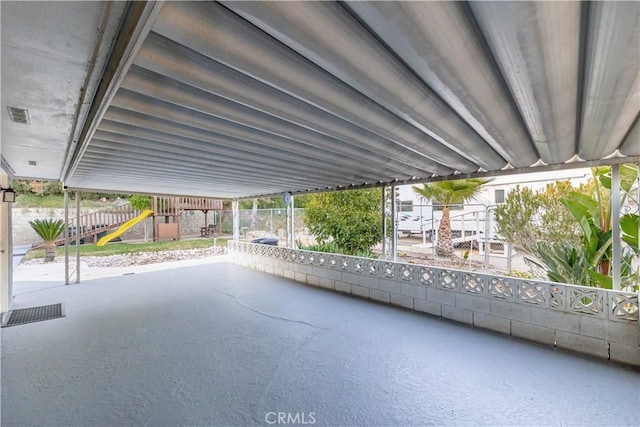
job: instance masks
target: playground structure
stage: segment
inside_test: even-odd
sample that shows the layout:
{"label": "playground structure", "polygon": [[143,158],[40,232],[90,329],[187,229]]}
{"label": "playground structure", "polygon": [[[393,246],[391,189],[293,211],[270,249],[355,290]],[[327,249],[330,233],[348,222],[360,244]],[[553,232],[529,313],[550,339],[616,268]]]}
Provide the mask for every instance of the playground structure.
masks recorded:
{"label": "playground structure", "polygon": [[[149,217],[153,219],[153,240],[180,240],[180,217],[183,211],[199,210],[204,213],[204,225],[201,229],[201,235],[205,237],[217,234],[220,214],[223,205],[221,200],[204,198],[186,197],[174,197],[152,196],[152,210],[139,211],[126,204],[83,215],[78,218],[70,218],[68,224],[68,237],[61,237],[55,241],[56,245],[63,245],[68,238],[70,243],[90,241],[100,246],[122,235],[129,229]],[[214,220],[213,224],[208,224],[208,211],[214,211]]]}
{"label": "playground structure", "polygon": [[[205,198],[183,197],[171,197],[153,196],[152,207],[154,213],[153,218],[154,241],[161,240],[176,240],[180,238],[180,217],[183,211],[189,211],[198,210],[204,212],[204,225],[200,230],[200,234],[204,237],[217,234],[220,216],[223,206],[222,200]],[[208,224],[208,211],[214,211],[214,220],[213,224]],[[162,216],[163,220],[159,220]]]}

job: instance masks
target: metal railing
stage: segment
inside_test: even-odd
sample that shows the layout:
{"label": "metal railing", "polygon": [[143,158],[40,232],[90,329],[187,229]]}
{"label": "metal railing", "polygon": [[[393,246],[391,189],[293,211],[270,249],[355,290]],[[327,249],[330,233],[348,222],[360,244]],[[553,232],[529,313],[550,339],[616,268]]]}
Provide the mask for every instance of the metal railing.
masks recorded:
{"label": "metal railing", "polygon": [[[245,239],[253,233],[267,234],[271,236],[284,239],[286,232],[286,208],[273,209],[259,209],[255,211],[251,209],[247,209],[239,210],[240,232],[240,238]],[[295,235],[300,236],[306,234],[306,228],[304,222],[304,209],[300,208],[296,208],[294,213],[295,229]],[[232,212],[228,210],[224,210],[221,214],[221,229],[223,233],[232,233],[233,219]]]}
{"label": "metal railing", "polygon": [[222,210],[223,206],[222,200],[214,199],[191,197],[173,197],[153,196],[153,209],[156,214],[164,216],[178,216],[184,210],[199,210],[203,211],[218,210]]}
{"label": "metal railing", "polygon": [[[477,250],[479,255],[483,256],[483,261],[486,268],[490,264],[490,256],[496,256],[502,258],[509,257],[511,249],[497,234],[493,217],[494,206],[489,206],[482,204],[451,205],[450,218],[455,245]],[[282,239],[286,238],[286,208],[279,209],[239,210],[240,230],[240,239],[245,240],[250,240],[250,238],[268,236]],[[441,205],[416,205],[413,210],[408,220],[401,220],[401,216],[407,212],[397,214],[397,229],[400,234],[420,234],[422,238],[422,245],[413,245],[425,249],[429,249],[435,257],[437,235],[441,220]],[[304,209],[298,207],[295,211],[295,240],[304,240],[303,244],[314,244],[313,237],[309,235],[304,223]],[[231,233],[233,225],[232,211],[221,211],[220,229],[222,233]]]}
{"label": "metal railing", "polygon": [[[489,263],[490,254],[508,258],[512,250],[497,233],[494,212],[497,205],[474,204],[450,205],[450,219],[453,241],[455,245],[478,250],[483,257],[485,268]],[[407,235],[418,234],[422,236],[421,248],[432,249],[432,256],[436,255],[436,243],[441,222],[443,205],[414,205],[411,214],[404,212],[398,213],[398,233]],[[410,218],[402,219],[403,215]],[[464,210],[460,213],[455,213],[459,210]]]}

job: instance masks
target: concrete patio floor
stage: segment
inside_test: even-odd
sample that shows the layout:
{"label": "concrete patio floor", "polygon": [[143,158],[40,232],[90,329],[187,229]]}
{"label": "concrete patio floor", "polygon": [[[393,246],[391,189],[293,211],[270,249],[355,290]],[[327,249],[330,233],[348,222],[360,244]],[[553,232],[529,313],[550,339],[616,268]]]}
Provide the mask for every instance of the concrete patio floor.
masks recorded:
{"label": "concrete patio floor", "polygon": [[433,425],[639,425],[640,373],[631,369],[452,323],[441,319],[388,307],[310,287],[220,261],[203,265],[93,280],[69,287],[50,282],[17,282],[15,308],[65,302],[66,318],[2,329],[2,426],[44,425],[71,426],[177,425],[236,426],[273,424],[279,411],[297,415],[298,424],[390,426]]}

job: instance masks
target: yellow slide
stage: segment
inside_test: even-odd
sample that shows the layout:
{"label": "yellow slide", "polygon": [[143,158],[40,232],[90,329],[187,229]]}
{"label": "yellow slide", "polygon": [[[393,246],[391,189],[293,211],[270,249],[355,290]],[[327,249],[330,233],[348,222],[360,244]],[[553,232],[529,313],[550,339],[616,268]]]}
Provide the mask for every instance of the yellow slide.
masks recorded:
{"label": "yellow slide", "polygon": [[120,236],[127,230],[136,224],[148,217],[153,215],[155,213],[151,210],[145,210],[138,216],[126,222],[115,231],[102,237],[97,243],[97,246],[103,246],[111,240]]}

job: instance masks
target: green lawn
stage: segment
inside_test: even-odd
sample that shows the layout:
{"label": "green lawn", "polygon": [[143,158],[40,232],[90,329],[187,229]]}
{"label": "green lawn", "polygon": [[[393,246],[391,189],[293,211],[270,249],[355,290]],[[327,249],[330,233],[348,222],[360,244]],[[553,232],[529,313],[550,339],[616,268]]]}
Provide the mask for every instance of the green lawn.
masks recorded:
{"label": "green lawn", "polygon": [[[190,240],[166,241],[143,243],[133,243],[119,242],[109,243],[101,248],[93,244],[88,244],[80,245],[80,254],[90,256],[104,256],[133,253],[187,249],[204,248],[213,246],[213,239],[209,238]],[[44,258],[44,249],[35,249],[27,252],[24,259]],[[228,238],[218,238],[216,242],[218,246],[226,245]],[[57,247],[57,256],[64,256],[64,247]],[[71,256],[75,256],[75,246],[70,246],[70,252]]]}

